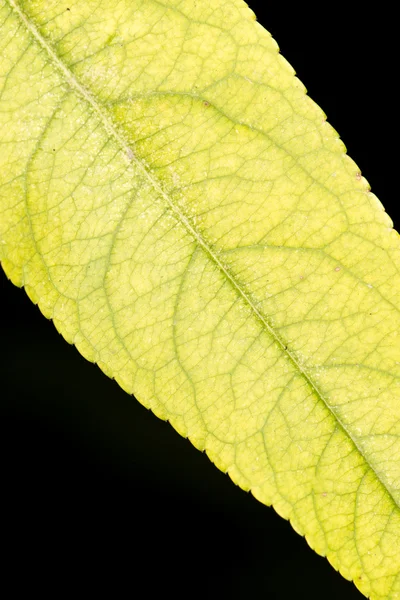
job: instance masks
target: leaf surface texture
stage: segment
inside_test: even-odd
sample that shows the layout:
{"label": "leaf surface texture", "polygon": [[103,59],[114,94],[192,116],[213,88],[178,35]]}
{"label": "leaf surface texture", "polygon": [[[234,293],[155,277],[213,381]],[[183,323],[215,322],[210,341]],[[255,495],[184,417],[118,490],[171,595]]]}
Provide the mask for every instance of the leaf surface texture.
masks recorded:
{"label": "leaf surface texture", "polygon": [[313,547],[372,599],[400,599],[400,272],[400,243],[392,223],[321,111],[309,98],[268,32],[256,23],[252,11],[240,0],[70,0],[0,0],[0,176],[0,258],[11,281],[22,287],[68,341],[159,417],[166,419],[238,484],[266,504],[272,504]]}

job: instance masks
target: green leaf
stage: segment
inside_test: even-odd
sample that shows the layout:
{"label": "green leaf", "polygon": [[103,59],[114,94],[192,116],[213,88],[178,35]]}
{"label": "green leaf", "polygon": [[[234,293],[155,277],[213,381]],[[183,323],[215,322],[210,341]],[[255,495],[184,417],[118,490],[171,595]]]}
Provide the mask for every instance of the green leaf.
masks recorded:
{"label": "green leaf", "polygon": [[400,598],[400,449],[399,236],[335,133],[280,54],[275,43],[241,0],[79,2],[0,1],[1,39],[1,127],[0,256],[4,270],[15,284],[23,287],[63,336],[122,386],[201,449],[240,486],[290,520],[294,528],[368,597]]}

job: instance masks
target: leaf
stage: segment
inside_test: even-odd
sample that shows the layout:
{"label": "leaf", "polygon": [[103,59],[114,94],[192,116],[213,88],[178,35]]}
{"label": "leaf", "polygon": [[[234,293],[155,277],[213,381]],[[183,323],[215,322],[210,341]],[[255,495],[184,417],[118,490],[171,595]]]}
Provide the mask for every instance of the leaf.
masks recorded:
{"label": "leaf", "polygon": [[389,220],[318,107],[311,102],[265,30],[255,23],[244,2],[125,2],[99,6],[95,3],[47,2],[1,2],[2,29],[1,168],[1,261],[13,283],[22,285],[66,339],[160,417],[168,420],[238,484],[275,509],[346,577],[371,598],[398,598],[400,593],[399,440],[399,240]]}

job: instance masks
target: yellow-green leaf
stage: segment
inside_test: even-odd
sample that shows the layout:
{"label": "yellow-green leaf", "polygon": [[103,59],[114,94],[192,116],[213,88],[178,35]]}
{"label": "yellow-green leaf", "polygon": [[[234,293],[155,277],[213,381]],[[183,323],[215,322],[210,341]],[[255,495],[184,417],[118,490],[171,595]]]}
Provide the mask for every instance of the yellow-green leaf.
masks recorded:
{"label": "yellow-green leaf", "polygon": [[272,504],[307,540],[366,595],[378,599],[400,597],[400,447],[399,236],[320,109],[311,100],[270,37],[242,0],[118,0],[103,2],[0,0],[1,39],[0,156],[0,258],[7,275],[27,292],[68,341],[159,416],[167,420],[238,484],[266,504]]}

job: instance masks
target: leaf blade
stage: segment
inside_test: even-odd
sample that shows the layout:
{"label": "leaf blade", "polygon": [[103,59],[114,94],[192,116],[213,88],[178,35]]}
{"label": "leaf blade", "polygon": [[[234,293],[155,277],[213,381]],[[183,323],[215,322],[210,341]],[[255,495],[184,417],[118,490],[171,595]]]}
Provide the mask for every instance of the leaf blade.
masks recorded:
{"label": "leaf blade", "polygon": [[[164,91],[114,100],[109,82],[101,110],[86,88],[100,95],[91,71],[93,58],[76,62],[85,87],[61,65],[73,93],[57,80],[59,91],[50,131],[46,131],[29,166],[29,207],[38,251],[25,275],[35,300],[41,296],[41,308],[86,357],[96,361],[128,391],[134,391],[152,409],[209,454],[213,461],[237,482],[290,519],[297,530],[308,533],[308,542],[350,578],[364,577],[364,566],[352,564],[360,547],[376,577],[374,594],[385,597],[391,584],[393,598],[399,583],[391,550],[396,546],[378,539],[381,531],[388,527],[386,540],[398,535],[398,461],[389,459],[398,440],[396,431],[397,413],[384,413],[385,395],[375,407],[375,397],[365,399],[365,377],[356,373],[363,358],[378,395],[380,385],[390,390],[392,404],[398,389],[392,348],[398,309],[393,278],[399,275],[392,261],[398,254],[398,239],[390,230],[390,220],[383,214],[328,125],[323,124],[322,112],[309,101],[266,33],[251,22],[246,11],[246,25],[240,24],[238,37],[252,34],[265,45],[264,58],[275,52],[278,82],[293,81],[286,94],[297,103],[301,119],[293,119],[288,130],[303,127],[299,141],[279,126],[279,145],[269,129],[277,111],[260,114],[260,97],[233,87],[236,105],[220,108],[227,94],[226,73],[214,88],[206,81],[207,96]],[[356,536],[350,506],[368,506],[368,494],[378,495],[381,515],[372,531]],[[390,377],[369,360],[378,338],[364,327],[371,310],[381,324],[380,355],[387,345],[385,368],[393,371]],[[69,194],[60,201],[42,180],[53,151],[60,162],[51,167]],[[47,198],[55,198],[73,223],[72,228],[53,228],[55,215],[49,223]],[[82,216],[93,188],[104,201],[92,207],[92,215],[112,208],[108,223],[98,218],[86,223]],[[322,136],[309,127],[309,113],[320,122],[326,145],[305,158],[296,156],[305,143],[318,146]],[[379,430],[364,441],[373,413],[387,419],[384,432]],[[349,398],[351,387],[367,416],[349,416]],[[57,18],[46,33],[49,39],[59,34],[65,46],[68,36]],[[46,274],[64,285],[62,306],[52,284],[43,283]],[[205,185],[191,177],[213,167]],[[135,267],[127,258],[126,241],[139,238],[137,245],[130,241],[129,252],[135,252]],[[170,3],[163,18],[171,25],[176,9]],[[98,340],[99,312],[109,310]],[[361,234],[370,239],[366,249],[353,241]],[[79,296],[79,316],[74,315],[73,300],[66,295]],[[243,112],[244,103],[249,103],[245,120],[238,122],[236,111]],[[160,304],[170,319],[168,333],[165,319],[160,321]],[[179,14],[174,36],[188,16]],[[373,582],[359,581],[360,587],[369,593]],[[288,101],[278,116],[286,123]],[[127,143],[113,123],[123,124]],[[232,2],[232,15],[246,7]],[[319,181],[329,173],[331,189]],[[318,392],[319,385],[329,392],[327,401]],[[350,309],[337,299],[348,294]],[[135,207],[129,201],[135,180]],[[328,512],[331,524],[318,523]],[[75,115],[69,130],[65,115]],[[375,268],[365,270],[365,255]],[[50,41],[39,45],[51,54]],[[332,349],[331,338],[339,339],[339,346]],[[313,347],[308,355],[303,349],[306,342]],[[111,62],[99,66],[108,74]],[[38,26],[27,25],[40,38]],[[112,139],[99,130],[99,120]],[[77,225],[85,234],[76,240]],[[98,275],[86,277],[88,266]],[[103,157],[98,163],[91,158],[97,153]],[[370,557],[369,539],[376,544]],[[341,467],[332,479],[334,463]],[[88,133],[81,140],[82,122]],[[348,248],[355,248],[354,258],[348,256]],[[193,41],[189,26],[185,40]],[[207,40],[208,28],[198,37]],[[154,172],[163,185],[154,184]],[[59,249],[74,246],[70,254]],[[161,341],[155,354],[154,339]],[[242,77],[240,86],[252,83]],[[132,288],[138,297],[132,305]],[[147,373],[157,371],[158,381]],[[106,35],[103,24],[96,32]],[[66,265],[56,265],[61,255]],[[262,202],[267,191],[270,204]],[[219,208],[226,201],[224,217]],[[128,143],[135,143],[134,156]],[[64,29],[70,23],[64,14]],[[314,305],[305,302],[314,295]],[[338,361],[327,364],[330,355]],[[38,264],[46,256],[46,267]]]}

